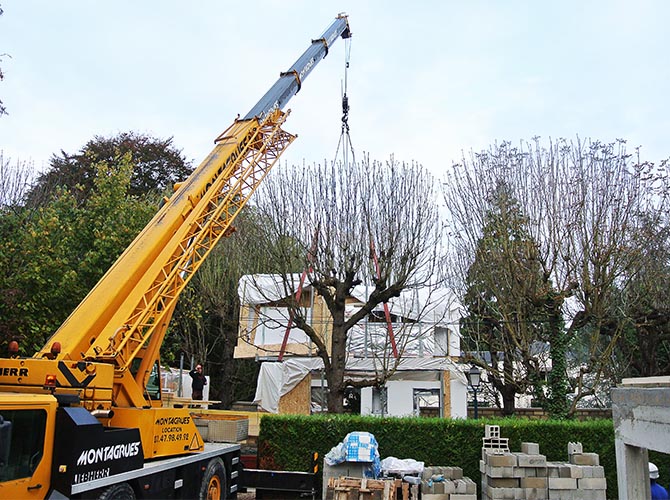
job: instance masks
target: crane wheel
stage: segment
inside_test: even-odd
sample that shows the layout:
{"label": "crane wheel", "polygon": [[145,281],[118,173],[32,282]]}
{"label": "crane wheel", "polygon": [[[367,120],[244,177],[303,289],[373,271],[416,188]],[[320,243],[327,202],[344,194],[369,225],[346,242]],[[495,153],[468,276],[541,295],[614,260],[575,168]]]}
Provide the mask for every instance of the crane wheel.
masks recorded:
{"label": "crane wheel", "polygon": [[104,490],[98,498],[98,500],[135,500],[136,497],[132,488],[129,484],[125,483],[120,483],[110,486]]}
{"label": "crane wheel", "polygon": [[208,462],[207,468],[203,477],[198,498],[201,500],[222,500],[227,497],[226,482],[226,473],[223,461],[219,458],[214,458]]}

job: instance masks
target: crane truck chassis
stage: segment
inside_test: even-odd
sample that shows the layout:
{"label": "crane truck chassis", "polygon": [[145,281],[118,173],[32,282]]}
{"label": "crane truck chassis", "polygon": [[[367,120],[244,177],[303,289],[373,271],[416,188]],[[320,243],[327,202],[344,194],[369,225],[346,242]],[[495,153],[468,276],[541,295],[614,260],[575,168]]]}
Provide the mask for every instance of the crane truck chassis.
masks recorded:
{"label": "crane truck chassis", "polygon": [[[232,232],[234,219],[287,146],[296,138],[280,129],[288,114],[281,110],[300,89],[302,83],[338,37],[350,38],[347,16],[340,13],[332,24],[277,81],[244,118],[238,119],[216,139],[213,151],[175,192],[39,352],[32,357],[21,358],[16,340],[9,343],[9,356],[0,359],[0,499],[78,499],[191,498],[213,499],[236,498],[241,469],[239,444],[204,443],[187,408],[164,407],[161,400],[159,351],[180,293],[217,242]],[[150,390],[150,380],[157,382],[156,389]]]}

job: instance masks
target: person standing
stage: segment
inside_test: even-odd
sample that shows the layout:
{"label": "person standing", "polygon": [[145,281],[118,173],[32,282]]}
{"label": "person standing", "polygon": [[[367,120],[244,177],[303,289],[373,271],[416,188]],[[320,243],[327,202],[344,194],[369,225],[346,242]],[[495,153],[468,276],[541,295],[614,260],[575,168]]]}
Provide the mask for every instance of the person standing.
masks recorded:
{"label": "person standing", "polygon": [[190,371],[189,374],[193,379],[192,384],[192,400],[203,400],[203,391],[204,387],[207,383],[206,378],[203,373],[203,368],[201,364],[198,364],[195,369]]}
{"label": "person standing", "polygon": [[651,496],[651,500],[668,500],[669,498],[667,490],[664,487],[657,483],[657,479],[659,478],[659,474],[658,467],[653,463],[649,462],[649,474],[651,485],[650,484]]}

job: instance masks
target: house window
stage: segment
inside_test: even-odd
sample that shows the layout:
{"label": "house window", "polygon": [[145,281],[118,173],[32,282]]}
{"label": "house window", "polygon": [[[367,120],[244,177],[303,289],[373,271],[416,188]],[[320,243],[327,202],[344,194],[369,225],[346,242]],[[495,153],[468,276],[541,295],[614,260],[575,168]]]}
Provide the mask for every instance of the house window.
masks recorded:
{"label": "house window", "polygon": [[388,399],[387,388],[385,387],[380,388],[374,387],[372,389],[372,414],[377,415],[388,415],[388,408],[387,401]]}
{"label": "house window", "polygon": [[434,331],[435,341],[435,349],[434,356],[449,356],[449,331],[447,328],[436,326]]}
{"label": "house window", "polygon": [[[281,344],[285,335],[290,315],[289,309],[285,307],[279,307],[263,306],[259,312],[259,325],[260,335],[257,335],[255,345]],[[301,330],[294,328],[289,333],[288,343],[307,343],[309,340],[306,334]],[[303,315],[307,311],[303,311]]]}
{"label": "house window", "polygon": [[415,388],[413,391],[413,397],[414,405],[413,409],[415,415],[426,416],[439,416],[440,400],[440,389],[438,388],[423,389],[419,388]]}
{"label": "house window", "polygon": [[327,394],[328,392],[327,387],[313,386],[311,388],[311,413],[321,413],[327,411]]}
{"label": "house window", "polygon": [[252,340],[252,333],[256,327],[257,313],[257,306],[248,306],[248,318],[245,330],[245,340],[251,344]]}

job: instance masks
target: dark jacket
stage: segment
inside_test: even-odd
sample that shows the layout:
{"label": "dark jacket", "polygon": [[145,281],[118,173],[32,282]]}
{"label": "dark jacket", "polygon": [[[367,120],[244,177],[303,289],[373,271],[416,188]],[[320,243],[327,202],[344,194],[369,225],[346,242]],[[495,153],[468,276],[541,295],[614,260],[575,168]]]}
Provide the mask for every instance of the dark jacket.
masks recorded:
{"label": "dark jacket", "polygon": [[192,386],[192,390],[198,391],[202,391],[207,382],[206,383],[206,378],[203,374],[198,372],[197,370],[193,369],[189,373],[193,380]]}

